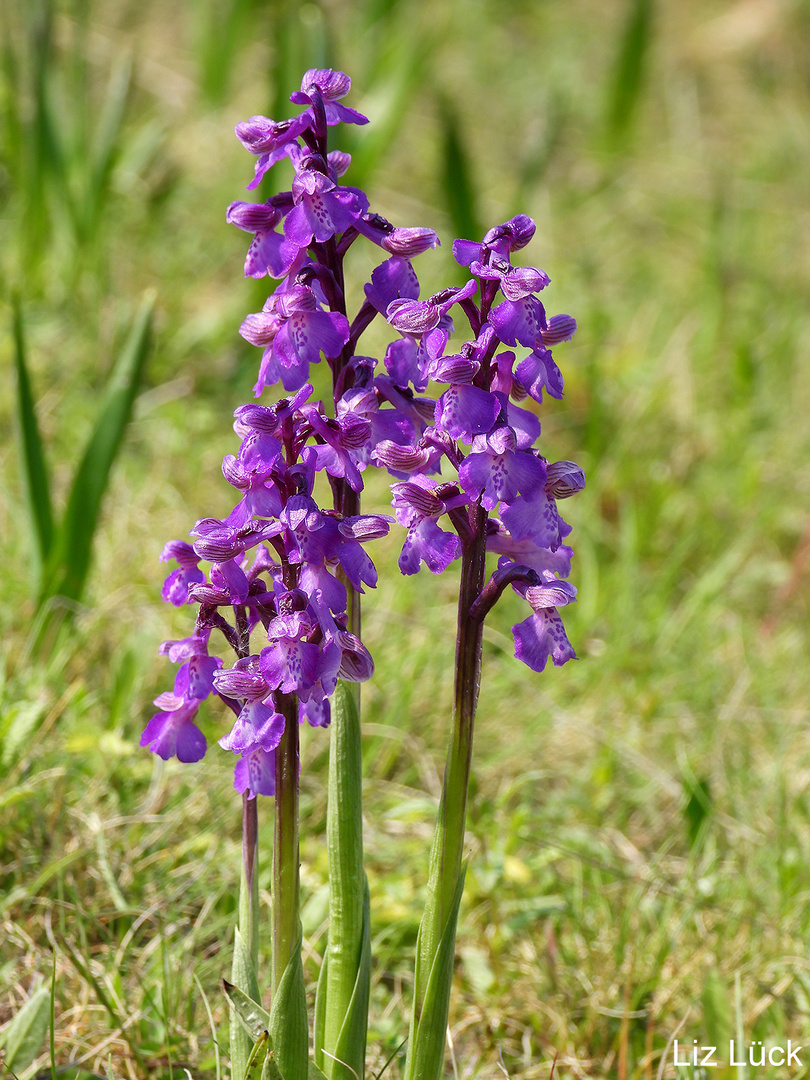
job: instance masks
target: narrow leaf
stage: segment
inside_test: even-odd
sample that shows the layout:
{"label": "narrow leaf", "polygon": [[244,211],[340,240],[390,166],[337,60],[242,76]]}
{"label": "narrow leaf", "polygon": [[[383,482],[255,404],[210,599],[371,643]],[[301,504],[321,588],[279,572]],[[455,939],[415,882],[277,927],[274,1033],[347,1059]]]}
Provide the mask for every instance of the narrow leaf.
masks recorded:
{"label": "narrow leaf", "polygon": [[268,1032],[264,1031],[260,1036],[254,1045],[247,1063],[244,1075],[244,1080],[260,1080],[260,1076],[266,1059],[268,1055],[269,1045],[270,1041]]}
{"label": "narrow leaf", "polygon": [[[363,1074],[367,1017],[360,1017],[357,1011],[368,1007],[370,975],[370,966],[363,966],[364,938],[368,928],[366,905],[367,888],[363,866],[362,803],[362,737],[357,686],[340,680],[334,693],[329,761],[329,795],[327,815],[327,848],[329,864],[329,935],[326,953],[329,959],[324,990],[322,1038],[316,1041],[316,1061],[330,1077],[351,1080],[354,1072]],[[356,1011],[351,1025],[357,1036],[348,1043],[340,1038],[352,1008]],[[362,969],[367,982],[365,989],[358,987],[358,973]],[[333,1063],[332,1056],[345,1063],[343,1067]]]}
{"label": "narrow leaf", "polygon": [[107,488],[111,469],[122,443],[148,352],[154,295],[145,299],[134,321],[129,337],[112,375],[105,400],[75,476],[66,510],[52,554],[51,570],[43,599],[59,594],[73,600],[79,600],[83,591],[90,563],[92,543],[99,517],[102,501]]}
{"label": "narrow leaf", "polygon": [[[232,981],[242,994],[255,1002],[261,1001],[256,972],[247,946],[237,926],[235,930],[234,948],[232,962]],[[243,1077],[248,1062],[253,1042],[256,1036],[250,1035],[246,1032],[243,1021],[236,1008],[232,1006],[230,1016],[230,1054],[233,1078]]]}
{"label": "narrow leaf", "polygon": [[613,143],[619,143],[627,133],[640,99],[643,82],[644,69],[652,35],[653,11],[654,0],[630,0],[630,7],[628,12],[615,67],[613,85],[611,89],[608,117],[608,134]]}
{"label": "narrow leaf", "polygon": [[431,969],[416,1032],[409,1047],[405,1075],[408,1080],[440,1080],[443,1074],[446,1033],[453,974],[457,919],[466,873],[466,860],[458,880],[452,904]]}
{"label": "narrow leaf", "polygon": [[21,309],[19,297],[15,296],[13,300],[13,326],[17,383],[17,412],[19,433],[23,463],[23,472],[31,522],[36,539],[41,568],[45,565],[53,540],[53,518],[51,505],[49,480],[43,446],[37,423],[27,363]]}
{"label": "narrow leaf", "polygon": [[317,983],[313,1022],[313,1040],[315,1064],[322,1070],[324,1069],[324,1057],[323,1052],[325,1028],[326,1001],[327,995],[327,980],[328,948],[324,955]]}
{"label": "narrow leaf", "polygon": [[311,1059],[308,1064],[308,1080],[326,1080],[325,1074]]}
{"label": "narrow leaf", "polygon": [[269,1028],[278,1067],[285,1080],[308,1080],[308,1062],[309,1040],[305,988],[300,943],[295,949],[285,969],[274,995],[271,1007]]}
{"label": "narrow leaf", "polygon": [[335,1060],[330,1071],[331,1080],[355,1080],[356,1075],[362,1077],[364,1070],[371,972],[370,910],[368,882],[364,875],[365,882],[364,905],[364,919],[361,952],[354,989],[334,1052]]}
{"label": "narrow leaf", "polygon": [[275,1061],[275,1054],[271,1049],[267,1055],[262,1069],[261,1080],[282,1080],[281,1074]]}
{"label": "narrow leaf", "polygon": [[89,240],[96,229],[108,181],[119,150],[120,137],[131,85],[132,67],[132,56],[124,53],[115,63],[104,99],[104,106],[98,127],[91,157],[83,214],[84,239]]}
{"label": "narrow leaf", "polygon": [[441,114],[443,135],[443,181],[444,193],[455,236],[476,238],[482,235],[475,206],[475,196],[470,157],[467,152],[458,115],[449,101],[445,100],[442,104]]}
{"label": "narrow leaf", "polygon": [[216,1027],[208,998],[195,971],[194,979],[203,1002],[211,1033],[215,1057],[216,1076],[216,1080],[221,1080],[221,1071],[220,1050]]}
{"label": "narrow leaf", "polygon": [[49,1052],[51,1068],[51,1080],[55,1080],[57,1074],[55,1052],[55,1005],[56,983],[56,954],[54,950],[52,953],[52,965],[51,982],[49,998]]}
{"label": "narrow leaf", "polygon": [[5,1037],[6,1052],[4,1062],[7,1068],[22,1072],[38,1057],[47,1036],[50,1019],[50,991],[45,987],[40,987],[29,999],[12,1020]]}
{"label": "narrow leaf", "polygon": [[225,992],[248,1034],[256,1041],[263,1033],[269,1030],[270,1014],[238,987],[223,979],[222,984]]}

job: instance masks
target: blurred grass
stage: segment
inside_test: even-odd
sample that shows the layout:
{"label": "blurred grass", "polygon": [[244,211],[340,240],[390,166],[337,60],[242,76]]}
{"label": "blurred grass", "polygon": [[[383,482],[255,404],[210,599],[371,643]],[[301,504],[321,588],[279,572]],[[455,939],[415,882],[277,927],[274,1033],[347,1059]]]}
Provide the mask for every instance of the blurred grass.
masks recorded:
{"label": "blurred grass", "polygon": [[[239,817],[227,756],[213,747],[204,770],[161,764],[136,746],[153,698],[170,678],[156,643],[188,632],[188,616],[159,604],[159,548],[200,516],[229,508],[219,461],[232,448],[231,409],[249,397],[257,358],[235,333],[242,316],[262,303],[267,285],[240,280],[245,241],[223,223],[226,203],[242,196],[252,165],[231,134],[235,122],[260,111],[278,114],[304,67],[332,63],[353,74],[352,101],[373,123],[342,141],[356,155],[349,181],[369,185],[373,207],[398,223],[436,226],[444,247],[419,261],[425,294],[454,279],[449,241],[463,216],[486,227],[523,210],[539,221],[528,259],[550,272],[549,311],[576,314],[580,331],[557,355],[568,381],[564,401],[543,407],[544,453],[583,464],[589,488],[564,508],[572,525],[579,602],[564,614],[581,662],[536,678],[513,661],[510,630],[521,604],[507,597],[488,625],[455,1004],[450,1018],[459,1076],[546,1078],[556,1053],[558,1077],[653,1078],[672,1032],[704,1041],[738,1022],[749,1039],[801,1041],[810,1019],[807,942],[810,839],[807,630],[810,461],[808,195],[810,7],[777,2],[600,5],[386,0],[325,5],[211,0],[192,5],[36,1],[3,5],[0,107],[0,356],[12,370],[11,291],[20,292],[39,429],[47,446],[57,519],[101,405],[110,370],[145,288],[157,287],[157,350],[113,472],[83,608],[44,662],[29,660],[36,595],[36,537],[26,529],[24,471],[11,438],[0,445],[2,668],[0,672],[0,1028],[49,980],[52,947],[56,956],[55,1060],[120,1077],[216,1076],[216,1053],[197,978],[223,1031],[224,1003],[217,987],[234,913]],[[410,971],[449,708],[454,616],[453,577],[399,579],[396,537],[377,545],[383,588],[368,598],[363,619],[378,671],[365,692],[367,837],[376,954],[370,1065],[378,1071],[405,1035]],[[314,985],[323,940],[325,739],[307,732],[302,783],[306,974]],[[2,430],[14,428],[11,379],[0,383]],[[385,484],[372,479],[365,505],[385,508]],[[356,252],[357,293],[371,262]],[[212,744],[222,728],[212,709],[205,721]],[[271,808],[262,807],[263,843],[270,841]]]}

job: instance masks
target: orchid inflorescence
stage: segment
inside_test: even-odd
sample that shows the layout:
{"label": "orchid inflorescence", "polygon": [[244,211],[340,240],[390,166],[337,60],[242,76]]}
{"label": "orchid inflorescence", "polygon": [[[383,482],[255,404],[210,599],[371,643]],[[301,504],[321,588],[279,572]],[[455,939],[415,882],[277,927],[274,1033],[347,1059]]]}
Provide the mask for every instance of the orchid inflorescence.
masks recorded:
{"label": "orchid inflorescence", "polygon": [[[180,665],[173,692],[161,695],[141,742],[162,757],[197,762],[207,747],[193,719],[202,700],[213,693],[236,713],[236,723],[219,744],[238,755],[235,786],[252,794],[273,794],[272,755],[285,723],[275,704],[277,693],[296,693],[302,719],[325,727],[336,679],[368,679],[373,667],[368,651],[346,627],[346,590],[335,569],[359,592],[376,584],[376,570],[361,544],[386,533],[389,519],[379,515],[345,515],[318,508],[312,496],[316,471],[324,471],[358,493],[368,464],[384,466],[392,474],[395,517],[407,530],[398,566],[405,575],[426,567],[438,574],[457,558],[476,527],[486,529],[487,549],[499,555],[498,566],[478,603],[483,613],[509,583],[529,602],[533,614],[513,627],[517,656],[536,672],[575,657],[556,609],[576,598],[567,577],[573,551],[562,542],[570,530],[558,514],[556,503],[584,487],[583,472],[571,462],[549,463],[533,446],[541,430],[536,414],[517,402],[562,396],[563,380],[550,348],[572,337],[577,325],[569,315],[548,316],[537,294],[550,283],[542,269],[511,264],[511,255],[531,241],[536,224],[524,214],[490,230],[481,242],[456,240],[453,257],[470,271],[470,281],[421,301],[411,257],[439,244],[430,228],[397,228],[371,212],[364,192],[338,184],[350,156],[326,150],[327,128],[341,121],[363,125],[367,118],[340,103],[351,81],[339,71],[309,70],[292,101],[308,106],[298,117],[278,124],[258,116],[236,127],[240,142],[257,157],[253,188],[271,166],[288,157],[295,167],[292,189],[258,204],[235,202],[228,208],[227,219],[252,235],[244,273],[284,279],[259,313],[246,316],[241,336],[263,350],[255,394],[280,381],[291,396],[269,407],[251,403],[236,409],[234,429],[242,439],[238,454],[224,458],[223,474],[242,497],[227,518],[197,521],[193,543],[167,543],[160,558],[179,562],[162,589],[165,601],[199,605],[196,632],[186,640],[164,642],[161,652]],[[390,255],[375,268],[365,289],[366,299],[351,325],[346,315],[342,268],[345,252],[362,235]],[[355,351],[361,335],[378,313],[400,334],[386,349],[382,364]],[[332,416],[313,397],[308,368],[324,354],[332,368],[336,390]],[[239,658],[230,670],[208,652],[211,630],[220,630]],[[450,353],[453,307],[462,311],[471,328],[471,339]],[[250,652],[250,633],[261,624],[268,642],[257,654]],[[424,396],[431,382],[444,388],[436,401]],[[516,346],[530,350],[518,363]]]}
{"label": "orchid inflorescence", "polygon": [[[254,396],[281,382],[287,396],[271,405],[244,404],[234,412],[239,451],[224,458],[222,473],[240,497],[227,518],[202,518],[190,532],[194,540],[167,543],[160,558],[179,564],[163,585],[165,601],[198,606],[195,632],[185,640],[164,642],[160,651],[179,664],[173,692],[161,694],[140,742],[162,757],[197,762],[207,749],[195,719],[200,703],[213,693],[236,715],[220,745],[238,755],[234,784],[243,802],[243,869],[231,988],[231,1057],[236,1080],[250,1074],[255,1055],[273,1054],[284,1080],[346,1080],[363,1072],[371,968],[368,889],[362,861],[362,766],[359,697],[338,684],[368,680],[374,664],[360,637],[359,593],[377,584],[377,572],[363,545],[386,534],[395,519],[405,530],[398,568],[408,576],[425,564],[434,575],[461,559],[453,722],[416,956],[412,1017],[405,1080],[437,1080],[441,1072],[458,907],[464,880],[464,824],[481,662],[483,618],[509,585],[528,602],[532,613],[512,627],[517,657],[537,672],[575,657],[557,609],[575,600],[576,590],[567,580],[573,551],[563,542],[570,531],[556,504],[584,487],[584,473],[571,461],[550,462],[534,448],[541,422],[525,402],[562,397],[563,381],[550,349],[572,337],[577,324],[568,314],[548,317],[538,295],[550,282],[543,270],[510,261],[534,236],[535,223],[522,214],[490,230],[481,241],[455,240],[452,255],[470,279],[423,300],[411,259],[440,243],[433,229],[396,227],[370,209],[364,192],[338,183],[350,165],[349,155],[327,149],[328,128],[341,122],[364,125],[366,117],[340,103],[351,87],[346,74],[313,68],[290,99],[305,109],[282,123],[259,116],[237,126],[237,138],[257,158],[252,189],[272,166],[288,158],[295,170],[291,189],[260,203],[234,202],[226,219],[252,235],[244,275],[282,279],[259,312],[246,316],[239,333],[262,351]],[[309,1041],[298,913],[298,722],[326,728],[333,719],[327,817],[330,884],[329,933],[315,1009],[313,1075],[307,1063]],[[257,794],[275,795],[271,1014],[239,1003],[258,1002]],[[365,299],[350,322],[343,275],[345,254],[361,236],[385,253],[365,286]],[[391,473],[394,517],[359,512],[364,472],[371,465]],[[357,352],[361,336],[379,315],[396,333],[379,361]],[[310,368],[324,357],[332,375],[329,407],[315,399]],[[231,668],[209,652],[212,630],[220,632],[237,657]],[[327,477],[334,505],[322,509],[315,499],[317,473]],[[458,313],[470,324],[466,342],[451,345]],[[498,563],[486,581],[486,552],[495,554]],[[246,1016],[253,1040],[247,1042],[237,1020]]]}

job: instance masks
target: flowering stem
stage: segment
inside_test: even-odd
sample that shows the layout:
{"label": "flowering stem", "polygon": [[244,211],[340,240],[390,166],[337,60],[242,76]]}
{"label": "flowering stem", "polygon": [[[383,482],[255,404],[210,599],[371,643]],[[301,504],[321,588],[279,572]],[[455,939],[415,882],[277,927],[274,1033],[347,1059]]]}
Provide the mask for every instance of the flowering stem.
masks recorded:
{"label": "flowering stem", "polygon": [[[352,1073],[362,1076],[365,1070],[365,1039],[370,981],[370,962],[364,966],[365,881],[362,826],[362,743],[359,684],[340,681],[334,697],[330,750],[327,816],[327,844],[329,864],[329,935],[327,944],[322,1033],[316,1030],[316,1062],[333,1080],[351,1080]],[[333,485],[334,507],[346,518],[360,513],[360,497],[345,480],[336,479]],[[340,577],[347,591],[347,630],[359,638],[361,634],[361,613],[360,596],[341,571]],[[340,376],[355,346],[351,341],[333,368],[334,393],[337,398]],[[350,1040],[340,1038],[345,1024],[347,1032],[356,1025],[360,1035]],[[335,257],[336,280],[343,284],[342,258]]]}
{"label": "flowering stem", "polygon": [[298,704],[294,694],[278,693],[276,706],[285,718],[284,732],[275,754],[275,811],[272,898],[272,1001],[269,1026],[277,1067],[286,1080],[307,1080],[309,1039],[306,999],[301,952],[302,939],[299,906],[299,839],[298,835],[299,757]]}
{"label": "flowering stem", "polygon": [[272,988],[275,995],[290,959],[294,956],[297,945],[299,908],[298,763],[299,730],[295,695],[279,693],[279,711],[285,716],[285,729],[275,755],[275,815],[273,861],[272,946]]}
{"label": "flowering stem", "polygon": [[[442,1073],[443,1047],[449,1009],[449,985],[442,994],[439,980],[430,979],[442,942],[453,949],[463,855],[467,798],[473,742],[474,724],[481,675],[483,620],[472,616],[471,610],[484,585],[486,550],[486,513],[478,503],[470,512],[471,538],[462,538],[462,561],[458,612],[453,725],[447,754],[442,792],[431,852],[426,906],[421,924],[416,962],[415,991],[408,1056],[405,1073],[407,1080],[436,1080]],[[424,1011],[427,1022],[426,1029],[419,1026]],[[431,1000],[425,1001],[430,980]],[[453,977],[451,967],[447,972],[447,981]],[[437,1050],[429,1051],[428,1042]]]}
{"label": "flowering stem", "polygon": [[239,927],[255,970],[258,971],[258,840],[258,815],[257,800],[244,793],[242,797],[242,876],[240,888],[239,915]]}

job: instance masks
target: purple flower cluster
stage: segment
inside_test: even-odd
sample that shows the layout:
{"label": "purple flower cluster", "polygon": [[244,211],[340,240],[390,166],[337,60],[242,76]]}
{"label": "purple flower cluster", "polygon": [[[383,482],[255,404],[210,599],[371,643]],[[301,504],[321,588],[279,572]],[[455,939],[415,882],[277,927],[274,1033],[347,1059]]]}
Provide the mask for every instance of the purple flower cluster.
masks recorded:
{"label": "purple flower cluster", "polygon": [[[195,523],[193,545],[176,541],[166,545],[161,558],[180,564],[164,582],[163,598],[174,604],[198,604],[197,624],[192,638],[164,643],[160,651],[181,664],[172,693],[163,694],[154,702],[160,709],[144,730],[141,742],[162,757],[196,762],[205,754],[207,744],[194,719],[201,701],[213,693],[235,712],[235,724],[219,744],[239,756],[234,779],[238,791],[273,794],[273,755],[285,728],[278,695],[295,694],[299,701],[299,717],[316,727],[329,724],[329,699],[339,678],[360,682],[370,677],[374,667],[367,649],[346,627],[347,589],[335,570],[357,591],[376,585],[376,570],[361,544],[387,533],[390,519],[377,515],[342,517],[333,511],[321,511],[312,497],[320,447],[308,444],[317,429],[328,422],[319,403],[308,402],[313,389],[308,383],[291,399],[284,399],[272,406],[244,405],[236,411],[235,431],[242,438],[238,454],[225,457],[222,472],[241,497],[226,519],[205,518]],[[239,658],[230,670],[207,652],[212,629],[220,630]],[[251,632],[261,625],[265,647],[251,653]],[[207,575],[201,568],[202,561],[211,565]]]}
{"label": "purple flower cluster", "polygon": [[[572,337],[577,325],[569,315],[548,316],[537,294],[550,283],[540,268],[512,266],[511,254],[531,241],[536,224],[523,214],[488,232],[481,243],[457,239],[452,248],[457,263],[469,267],[471,278],[464,287],[447,289],[423,302],[412,296],[388,296],[387,319],[403,337],[389,347],[385,366],[420,392],[431,381],[443,387],[429,422],[422,424],[419,440],[410,444],[382,440],[371,457],[402,478],[392,488],[397,519],[408,530],[398,565],[405,575],[418,571],[423,561],[434,574],[443,571],[480,527],[486,530],[487,549],[501,556],[481,603],[488,608],[508,583],[530,603],[533,614],[513,628],[516,656],[535,671],[542,671],[549,657],[558,665],[575,656],[556,609],[576,599],[576,588],[560,579],[569,575],[572,550],[562,542],[571,529],[558,514],[557,502],[584,488],[584,473],[571,461],[549,463],[533,445],[542,430],[535,412],[517,405],[529,397],[540,404],[544,392],[560,398],[564,382],[549,347]],[[457,304],[471,328],[471,338],[449,353],[450,309]],[[513,349],[520,346],[530,351],[519,363]],[[439,468],[452,474],[452,479],[435,478]],[[454,531],[441,527],[444,518]]]}
{"label": "purple flower cluster", "polygon": [[[399,562],[402,573],[442,572],[477,535],[500,559],[477,604],[484,613],[509,583],[528,601],[533,614],[513,628],[516,656],[537,671],[575,656],[556,610],[576,597],[567,581],[572,551],[562,542],[570,530],[557,513],[557,502],[584,487],[584,474],[571,462],[549,463],[533,446],[541,427],[535,413],[516,402],[562,396],[563,381],[550,347],[571,338],[577,325],[567,314],[548,317],[537,295],[550,281],[539,268],[512,266],[510,255],[530,242],[536,226],[523,215],[489,231],[481,243],[457,239],[453,256],[471,272],[468,283],[422,300],[411,258],[439,244],[433,229],[396,227],[370,210],[364,192],[339,183],[350,164],[349,155],[327,150],[328,127],[341,122],[364,124],[367,118],[340,103],[351,83],[340,71],[313,69],[290,100],[305,107],[298,116],[277,123],[259,115],[237,126],[236,135],[257,160],[251,190],[277,162],[289,161],[295,169],[291,189],[260,203],[231,203],[226,219],[252,235],[245,263],[245,276],[282,279],[259,312],[245,317],[241,336],[262,350],[255,395],[280,382],[290,396],[271,406],[247,403],[235,411],[239,450],[223,461],[223,475],[240,497],[226,519],[204,518],[192,529],[193,543],[172,541],[160,557],[179,564],[164,582],[164,600],[199,606],[194,636],[164,644],[160,651],[179,664],[173,692],[163,694],[140,742],[162,757],[198,761],[207,747],[194,718],[202,700],[214,693],[235,713],[235,724],[219,743],[237,755],[235,787],[250,794],[273,794],[273,755],[284,729],[280,695],[296,694],[300,717],[319,727],[329,723],[329,699],[338,678],[360,681],[370,676],[373,662],[351,626],[346,586],[358,592],[376,584],[376,570],[361,544],[385,534],[390,518],[358,513],[363,471],[370,463],[390,470],[396,519],[407,530]],[[352,322],[347,315],[343,276],[343,257],[360,236],[386,253],[365,287],[365,299]],[[397,333],[381,363],[356,351],[361,335],[379,313]],[[310,367],[324,357],[332,371],[333,393],[330,412],[311,396]],[[230,670],[208,650],[212,630],[219,630],[238,657]],[[321,511],[313,497],[315,474],[327,473],[337,509]],[[471,327],[470,339],[452,352],[452,308],[460,308]],[[252,653],[251,633],[261,625],[263,647]],[[425,396],[432,382],[442,389],[437,399]],[[515,348],[528,350],[518,362]]]}

